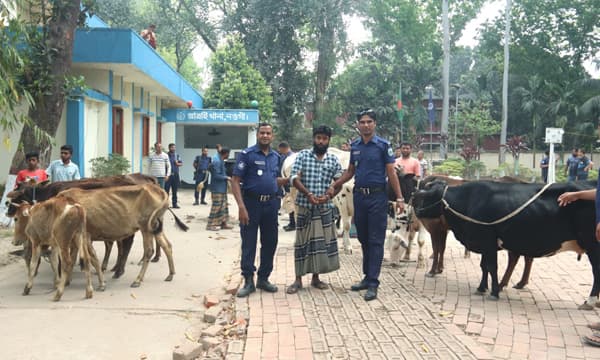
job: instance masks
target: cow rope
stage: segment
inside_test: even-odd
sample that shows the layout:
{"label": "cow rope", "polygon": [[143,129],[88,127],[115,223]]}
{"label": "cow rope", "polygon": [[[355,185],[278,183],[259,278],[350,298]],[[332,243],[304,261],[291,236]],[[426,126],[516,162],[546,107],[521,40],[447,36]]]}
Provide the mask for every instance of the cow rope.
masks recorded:
{"label": "cow rope", "polygon": [[508,220],[517,215],[528,206],[532,203],[544,193],[552,184],[546,184],[544,187],[526,202],[518,208],[501,218],[491,222],[485,222],[474,219],[459,212],[450,207],[447,201],[444,199],[448,186],[445,187],[442,197],[441,202],[444,204],[445,208],[458,217],[464,220],[481,225],[496,225],[503,222]]}

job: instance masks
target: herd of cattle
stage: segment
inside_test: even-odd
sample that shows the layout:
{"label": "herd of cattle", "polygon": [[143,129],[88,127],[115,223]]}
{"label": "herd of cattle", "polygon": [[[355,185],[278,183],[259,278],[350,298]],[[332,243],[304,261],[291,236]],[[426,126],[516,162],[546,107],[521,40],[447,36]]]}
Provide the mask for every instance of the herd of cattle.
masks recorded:
{"label": "herd of cattle", "polygon": [[[600,292],[600,244],[595,237],[595,206],[593,201],[575,201],[561,208],[556,201],[561,193],[595,188],[595,182],[584,182],[548,185],[524,183],[512,178],[469,182],[442,176],[430,176],[420,181],[397,169],[403,196],[407,201],[406,214],[390,214],[394,225],[388,238],[392,263],[398,261],[401,255],[407,260],[410,256],[411,245],[416,235],[419,248],[417,267],[425,266],[424,248],[426,232],[430,234],[433,252],[431,269],[425,275],[432,276],[442,273],[447,234],[451,230],[466,249],[481,254],[482,277],[477,292],[486,293],[491,278],[490,299],[497,300],[501,289],[506,286],[520,256],[525,256],[526,264],[522,279],[515,287],[522,288],[527,284],[533,258],[548,256],[568,250],[587,254],[592,268],[593,284],[588,300],[581,308],[593,308]],[[118,255],[113,277],[118,279],[123,273],[135,232],[142,232],[144,253],[140,272],[131,287],[140,286],[152,255],[157,262],[161,248],[168,259],[169,273],[165,281],[170,281],[175,273],[171,245],[163,231],[163,218],[166,211],[170,210],[178,227],[186,232],[188,228],[169,208],[167,195],[156,183],[155,178],[139,174],[128,175],[37,185],[22,184],[7,195],[10,200],[7,215],[15,219],[14,245],[24,245],[24,259],[29,272],[23,295],[29,294],[38,267],[42,247],[50,247],[51,264],[55,274],[56,295],[53,300],[59,300],[70,279],[78,255],[81,259],[87,282],[85,298],[92,297],[90,264],[95,268],[99,282],[98,291],[105,288],[104,275],[113,243],[117,242]],[[348,182],[333,200],[340,212],[346,253],[351,251],[349,232],[353,215],[352,182]],[[498,281],[497,251],[502,249],[509,250],[509,262],[502,280]],[[91,241],[104,241],[106,250],[102,264],[98,259]],[[294,189],[283,201],[285,211],[293,211]],[[286,158],[282,171],[288,177],[295,156]],[[343,165],[349,162],[349,153],[333,149]],[[395,194],[390,190],[390,201],[395,200]]]}
{"label": "herd of cattle", "polygon": [[[409,260],[412,243],[416,237],[418,246],[417,267],[425,267],[424,245],[427,231],[430,235],[433,249],[431,269],[425,275],[431,277],[443,272],[443,262],[447,234],[451,229],[456,239],[466,247],[465,256],[471,251],[481,254],[482,279],[476,291],[484,294],[489,288],[489,277],[491,281],[490,299],[497,300],[501,289],[507,285],[520,256],[525,256],[525,267],[522,278],[514,287],[520,289],[528,283],[533,258],[550,256],[562,251],[574,251],[579,255],[587,253],[592,269],[593,284],[588,300],[579,308],[591,310],[597,301],[600,290],[600,244],[595,237],[595,205],[593,201],[575,201],[564,207],[559,206],[557,199],[563,193],[596,188],[595,182],[582,182],[562,184],[532,184],[510,177],[471,182],[444,176],[429,176],[419,181],[411,174],[404,174],[401,168],[397,170],[403,195],[408,204],[405,209],[405,214],[393,214],[393,204],[396,197],[392,190],[388,189],[392,226],[388,236],[391,263],[397,263],[400,257]],[[349,230],[353,213],[352,194],[353,185],[350,181],[333,200],[340,213],[344,239],[344,251],[350,252]],[[498,279],[497,251],[505,248],[509,252],[507,268],[500,283]],[[330,148],[343,164],[349,164],[349,153]],[[285,160],[282,172],[284,176],[289,175],[294,159],[293,155]],[[284,204],[288,204],[287,211],[291,211],[295,194],[293,190]]]}
{"label": "herd of cattle", "polygon": [[[168,194],[156,183],[156,178],[140,174],[52,183],[36,186],[24,183],[6,196],[10,199],[7,215],[15,218],[14,245],[24,245],[24,258],[28,271],[28,279],[22,294],[27,295],[32,287],[39,263],[42,247],[50,247],[50,260],[55,276],[56,293],[54,301],[60,300],[65,286],[70,283],[72,271],[78,255],[81,259],[87,282],[85,298],[92,298],[90,264],[95,267],[99,283],[98,290],[102,292],[105,288],[103,272],[106,268],[113,243],[117,241],[118,255],[114,277],[118,278],[123,274],[128,255],[136,231],[142,232],[144,254],[141,269],[131,287],[138,287],[143,279],[156,244],[156,254],[161,249],[165,252],[169,267],[169,274],[164,281],[171,281],[175,272],[171,245],[163,231],[163,218],[166,211],[170,210],[179,229],[187,231],[188,227],[169,209]],[[92,241],[104,241],[106,249],[104,259],[101,266],[92,245]],[[153,261],[159,260],[156,256]]]}

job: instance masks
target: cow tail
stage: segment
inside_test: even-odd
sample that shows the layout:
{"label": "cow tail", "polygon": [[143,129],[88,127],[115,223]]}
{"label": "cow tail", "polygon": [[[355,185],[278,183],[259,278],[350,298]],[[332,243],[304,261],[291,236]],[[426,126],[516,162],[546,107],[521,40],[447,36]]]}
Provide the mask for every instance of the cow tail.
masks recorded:
{"label": "cow tail", "polygon": [[171,208],[168,208],[168,209],[171,213],[172,214],[177,225],[180,229],[184,231],[188,231],[189,229],[189,227],[182,221],[178,218]]}

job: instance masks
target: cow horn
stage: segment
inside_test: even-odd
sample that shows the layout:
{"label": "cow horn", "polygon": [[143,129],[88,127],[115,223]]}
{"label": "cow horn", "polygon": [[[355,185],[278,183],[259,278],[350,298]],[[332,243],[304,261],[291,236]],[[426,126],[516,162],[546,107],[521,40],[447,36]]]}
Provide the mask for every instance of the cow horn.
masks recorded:
{"label": "cow horn", "polygon": [[22,212],[22,216],[27,217],[29,217],[30,213],[29,215],[29,208],[27,208]]}

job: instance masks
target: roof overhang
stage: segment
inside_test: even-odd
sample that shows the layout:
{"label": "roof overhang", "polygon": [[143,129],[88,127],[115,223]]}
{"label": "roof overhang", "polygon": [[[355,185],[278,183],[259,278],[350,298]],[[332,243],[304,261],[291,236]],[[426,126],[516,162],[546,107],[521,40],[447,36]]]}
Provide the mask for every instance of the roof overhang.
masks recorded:
{"label": "roof overhang", "polygon": [[114,74],[123,77],[125,81],[134,83],[153,94],[162,98],[164,107],[185,107],[190,100],[194,107],[202,108],[203,104],[202,95],[195,89],[178,73],[145,41],[139,35],[128,29],[95,28],[77,29],[73,51],[73,67],[90,69],[109,70]]}

